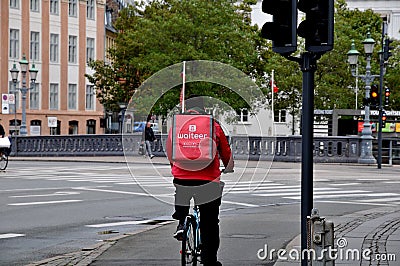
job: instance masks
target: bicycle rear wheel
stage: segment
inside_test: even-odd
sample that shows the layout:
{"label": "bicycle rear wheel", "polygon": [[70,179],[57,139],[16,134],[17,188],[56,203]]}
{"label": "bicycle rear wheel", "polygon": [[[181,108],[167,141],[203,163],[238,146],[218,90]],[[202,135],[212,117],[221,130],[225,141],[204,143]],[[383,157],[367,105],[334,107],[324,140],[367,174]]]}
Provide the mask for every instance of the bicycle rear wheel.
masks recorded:
{"label": "bicycle rear wheel", "polygon": [[190,264],[195,265],[197,265],[196,242],[195,244],[196,238],[196,230],[195,226],[194,217],[188,216],[186,221],[184,230],[182,243],[181,258],[181,264],[182,266]]}
{"label": "bicycle rear wheel", "polygon": [[4,153],[0,153],[0,170],[5,170],[7,168],[8,162],[8,156],[3,154]]}

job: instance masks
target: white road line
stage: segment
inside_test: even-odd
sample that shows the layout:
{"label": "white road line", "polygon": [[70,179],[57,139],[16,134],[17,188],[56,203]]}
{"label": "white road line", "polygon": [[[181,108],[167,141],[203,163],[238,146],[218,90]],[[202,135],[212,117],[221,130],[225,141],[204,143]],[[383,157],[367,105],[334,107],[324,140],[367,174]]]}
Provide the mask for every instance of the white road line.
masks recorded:
{"label": "white road line", "polygon": [[5,234],[0,234],[0,239],[6,239],[10,238],[21,237],[25,236],[25,234],[18,234],[12,233],[9,233]]}
{"label": "white road line", "polygon": [[[286,190],[291,191],[296,191],[300,189],[300,186],[269,186],[271,187],[252,188],[237,188],[239,189],[233,188],[225,188],[223,189],[232,193],[238,193],[257,192],[269,192],[277,190],[278,191]],[[333,189],[335,188],[330,188]]]}
{"label": "white road line", "polygon": [[332,186],[349,186],[358,185],[362,183],[339,183],[337,184],[329,184]]}
{"label": "white road line", "polygon": [[314,202],[325,203],[330,203],[337,204],[339,203],[344,204],[359,205],[363,205],[380,206],[395,206],[397,205],[390,204],[372,203],[361,202],[353,201],[342,201],[330,200],[332,201],[326,200],[317,200]]}
{"label": "white road line", "polygon": [[400,184],[400,181],[387,181],[385,182],[382,183],[393,184]]}
{"label": "white road line", "polygon": [[81,193],[79,192],[64,192],[60,191],[62,192],[57,192],[50,194],[45,194],[27,195],[13,196],[9,196],[9,198],[22,198],[39,197],[47,197],[58,196],[62,196],[77,195]]}
{"label": "white road line", "polygon": [[101,224],[87,225],[84,226],[88,227],[96,228],[107,227],[123,226],[126,225],[137,225],[144,224],[155,221],[153,220],[142,220],[140,221],[126,221],[122,222],[106,223]]}
{"label": "white road line", "polygon": [[355,180],[362,181],[387,181],[391,179],[377,178],[360,178]]}
{"label": "white road line", "polygon": [[21,206],[38,205],[53,204],[68,203],[72,203],[81,202],[84,200],[62,200],[58,201],[53,201],[35,202],[17,203],[13,203],[7,205],[9,206]]}
{"label": "white road line", "polygon": [[[34,188],[20,189],[16,189],[0,190],[0,192],[17,192],[32,191],[49,190],[53,190],[70,189],[74,189],[74,187],[47,187],[45,188]],[[105,186],[95,186],[91,187],[93,188],[106,188],[111,186],[107,186],[103,185]],[[90,187],[90,186],[86,188],[92,188]],[[77,187],[80,188],[82,187]]]}
{"label": "white road line", "polygon": [[[354,195],[356,194],[332,195],[323,195],[315,196],[312,198],[317,199],[321,199],[334,198],[353,197],[361,196],[364,197],[382,197],[393,196],[397,196],[400,194],[394,193],[375,193],[373,194],[362,194]],[[283,197],[285,198],[299,200],[301,199],[300,195],[299,197]]]}
{"label": "white road line", "polygon": [[133,195],[146,196],[150,196],[150,195],[146,193],[130,192],[126,191],[108,190],[102,189],[88,188],[84,187],[80,187],[78,188],[74,188],[72,189],[81,190],[89,191],[104,192],[111,193],[124,194]]}
{"label": "white road line", "polygon": [[365,202],[386,202],[390,203],[390,201],[400,201],[400,197],[395,197],[393,198],[382,198],[372,199],[358,200],[356,201]]}
{"label": "white road line", "polygon": [[[357,190],[341,191],[334,191],[331,190],[327,191],[314,191],[314,198],[316,198],[315,194],[333,194],[331,193],[338,194],[357,193],[370,193],[370,191]],[[252,195],[261,196],[267,196],[265,197],[272,196],[295,196],[300,194],[300,191],[296,191],[298,192],[279,193],[261,194],[254,194]],[[288,197],[291,199],[300,199],[300,195],[299,197]],[[346,196],[353,196],[354,198],[354,194],[351,194]],[[347,195],[343,195],[341,196],[345,196]]]}
{"label": "white road line", "polygon": [[236,205],[250,207],[259,207],[259,205],[250,204],[246,203],[237,202],[227,201],[223,200],[222,203]]}

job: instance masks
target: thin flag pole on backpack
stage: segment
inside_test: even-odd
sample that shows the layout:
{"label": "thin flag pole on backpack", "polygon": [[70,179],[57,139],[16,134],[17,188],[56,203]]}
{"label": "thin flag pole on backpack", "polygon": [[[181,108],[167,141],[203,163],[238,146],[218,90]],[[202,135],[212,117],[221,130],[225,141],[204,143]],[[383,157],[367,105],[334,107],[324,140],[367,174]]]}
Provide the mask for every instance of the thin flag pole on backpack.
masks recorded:
{"label": "thin flag pole on backpack", "polygon": [[183,68],[181,73],[182,79],[182,88],[180,96],[180,99],[182,111],[180,112],[184,113],[185,111],[185,77],[186,79],[185,74],[185,67],[186,61],[183,61]]}

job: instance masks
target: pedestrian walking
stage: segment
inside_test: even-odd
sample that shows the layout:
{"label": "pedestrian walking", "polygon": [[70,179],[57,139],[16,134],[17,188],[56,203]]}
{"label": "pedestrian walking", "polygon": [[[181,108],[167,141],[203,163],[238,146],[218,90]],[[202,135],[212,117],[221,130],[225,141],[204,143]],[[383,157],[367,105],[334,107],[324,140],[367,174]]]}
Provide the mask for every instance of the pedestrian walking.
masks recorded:
{"label": "pedestrian walking", "polygon": [[149,156],[151,160],[154,156],[152,152],[152,144],[157,140],[154,134],[154,132],[151,126],[151,122],[148,121],[144,130],[143,135],[143,139],[148,156]]}

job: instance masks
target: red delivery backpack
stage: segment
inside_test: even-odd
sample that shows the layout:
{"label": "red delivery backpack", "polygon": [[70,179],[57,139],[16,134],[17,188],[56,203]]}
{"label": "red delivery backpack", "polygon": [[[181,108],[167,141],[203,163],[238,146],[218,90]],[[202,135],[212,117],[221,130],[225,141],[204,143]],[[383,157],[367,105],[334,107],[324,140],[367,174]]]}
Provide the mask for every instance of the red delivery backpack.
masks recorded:
{"label": "red delivery backpack", "polygon": [[[172,161],[182,164],[197,164],[202,166],[201,168],[208,166],[214,159],[217,151],[216,142],[214,120],[212,115],[204,114],[194,114],[190,113],[188,114],[177,114],[173,116],[172,133],[172,146],[171,157]],[[194,170],[200,170],[196,166]]]}

